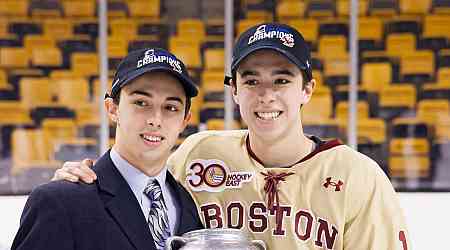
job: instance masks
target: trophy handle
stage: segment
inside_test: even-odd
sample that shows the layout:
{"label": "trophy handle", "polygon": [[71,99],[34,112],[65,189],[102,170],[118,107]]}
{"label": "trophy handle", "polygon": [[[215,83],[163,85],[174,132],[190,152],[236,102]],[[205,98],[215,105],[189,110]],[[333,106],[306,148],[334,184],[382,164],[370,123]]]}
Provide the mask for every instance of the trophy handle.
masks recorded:
{"label": "trophy handle", "polygon": [[166,241],[165,248],[165,250],[172,250],[172,243],[175,242],[179,242],[183,247],[188,241],[188,240],[182,237],[176,236],[171,236],[173,237],[169,237]]}
{"label": "trophy handle", "polygon": [[255,246],[259,249],[262,250],[266,250],[266,243],[265,245],[264,241],[260,240],[253,240],[252,239],[251,244]]}

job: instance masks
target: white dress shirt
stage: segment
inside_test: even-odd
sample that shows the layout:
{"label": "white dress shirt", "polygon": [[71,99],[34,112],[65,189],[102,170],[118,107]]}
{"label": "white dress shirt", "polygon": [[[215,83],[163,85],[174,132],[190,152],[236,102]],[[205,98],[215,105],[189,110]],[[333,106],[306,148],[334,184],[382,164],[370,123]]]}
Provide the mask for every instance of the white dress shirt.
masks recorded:
{"label": "white dress shirt", "polygon": [[164,167],[158,175],[152,177],[148,176],[138,169],[133,166],[119,155],[119,153],[112,148],[110,152],[110,156],[114,164],[126,181],[132,190],[140,206],[147,222],[150,209],[150,200],[143,192],[150,179],[157,179],[161,187],[163,197],[168,210],[168,216],[171,235],[175,234],[178,223],[179,207],[173,196],[174,194],[172,189],[166,181],[167,167]]}

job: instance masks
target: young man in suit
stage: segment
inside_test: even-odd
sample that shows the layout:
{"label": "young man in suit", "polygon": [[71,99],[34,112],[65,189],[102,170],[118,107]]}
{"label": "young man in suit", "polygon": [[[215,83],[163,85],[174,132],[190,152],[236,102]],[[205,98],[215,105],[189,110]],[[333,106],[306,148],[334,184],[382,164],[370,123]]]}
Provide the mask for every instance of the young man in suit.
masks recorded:
{"label": "young man in suit", "polygon": [[179,235],[189,231],[202,228],[195,204],[189,194],[173,177],[167,170],[166,161],[179,135],[184,129],[190,118],[190,98],[196,96],[198,92],[183,63],[167,51],[155,48],[139,50],[131,53],[121,62],[115,75],[111,92],[105,96],[105,104],[109,118],[116,123],[116,136],[114,146],[98,160],[93,168],[97,176],[94,185],[61,181],[55,181],[36,188],[29,197],[22,214],[20,227],[12,246],[12,250],[62,250],[93,250],[162,249],[167,238],[171,235]]}

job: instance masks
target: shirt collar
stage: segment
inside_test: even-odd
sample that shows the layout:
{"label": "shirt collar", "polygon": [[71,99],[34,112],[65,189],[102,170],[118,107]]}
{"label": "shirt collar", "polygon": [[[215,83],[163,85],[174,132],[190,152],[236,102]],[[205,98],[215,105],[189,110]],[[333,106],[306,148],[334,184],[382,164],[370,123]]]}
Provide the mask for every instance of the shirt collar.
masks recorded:
{"label": "shirt collar", "polygon": [[112,161],[121,174],[127,182],[130,187],[135,195],[138,201],[141,201],[141,197],[146,186],[150,179],[156,179],[159,183],[161,187],[163,194],[166,190],[166,183],[167,165],[162,169],[158,175],[154,176],[148,176],[140,170],[132,165],[122,157],[120,155],[113,147],[110,152],[110,156]]}

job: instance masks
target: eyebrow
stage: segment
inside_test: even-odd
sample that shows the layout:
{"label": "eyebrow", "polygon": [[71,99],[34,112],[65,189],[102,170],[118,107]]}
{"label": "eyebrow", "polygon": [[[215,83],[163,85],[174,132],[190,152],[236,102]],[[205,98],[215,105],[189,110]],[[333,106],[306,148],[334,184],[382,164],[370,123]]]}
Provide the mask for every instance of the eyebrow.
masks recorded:
{"label": "eyebrow", "polygon": [[240,72],[241,77],[254,76],[259,75],[256,71],[248,70],[244,70],[241,74]]}
{"label": "eyebrow", "polygon": [[[136,90],[130,93],[132,94],[129,95],[141,95],[146,96],[151,98],[152,97],[154,96],[150,93],[144,91],[138,90]],[[175,97],[175,96],[173,97],[167,97],[166,100],[169,101],[174,101],[178,102],[182,104],[184,104],[181,98],[179,97]]]}
{"label": "eyebrow", "polygon": [[[274,70],[271,75],[288,75],[294,77],[295,75],[291,70],[285,69],[280,69],[278,70]],[[245,70],[241,73],[241,77],[251,76],[255,76],[259,75],[259,73],[255,71],[249,70]]]}
{"label": "eyebrow", "polygon": [[288,75],[293,77],[296,75],[291,71],[286,69],[282,69],[280,70],[276,70],[272,72],[272,75]]}

